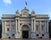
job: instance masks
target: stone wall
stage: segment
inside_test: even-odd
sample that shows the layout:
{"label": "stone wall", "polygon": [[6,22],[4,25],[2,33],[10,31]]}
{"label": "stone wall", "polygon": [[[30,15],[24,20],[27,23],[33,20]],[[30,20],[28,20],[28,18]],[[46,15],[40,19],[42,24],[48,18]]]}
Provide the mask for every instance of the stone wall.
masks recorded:
{"label": "stone wall", "polygon": [[51,39],[0,39],[1,40],[51,40]]}

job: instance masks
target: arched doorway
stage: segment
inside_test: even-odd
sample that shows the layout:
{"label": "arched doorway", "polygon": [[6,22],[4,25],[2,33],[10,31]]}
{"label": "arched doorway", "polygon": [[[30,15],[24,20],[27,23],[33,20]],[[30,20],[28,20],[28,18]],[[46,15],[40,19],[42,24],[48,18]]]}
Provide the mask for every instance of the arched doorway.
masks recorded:
{"label": "arched doorway", "polygon": [[29,27],[27,25],[23,25],[22,28],[22,38],[25,39],[29,38]]}

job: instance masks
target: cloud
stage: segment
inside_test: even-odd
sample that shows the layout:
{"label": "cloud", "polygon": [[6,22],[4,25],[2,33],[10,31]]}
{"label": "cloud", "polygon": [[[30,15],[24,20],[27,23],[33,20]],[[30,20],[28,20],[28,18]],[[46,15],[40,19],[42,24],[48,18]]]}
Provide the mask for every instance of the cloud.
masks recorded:
{"label": "cloud", "polygon": [[6,4],[11,4],[12,3],[11,0],[4,0],[2,1]]}

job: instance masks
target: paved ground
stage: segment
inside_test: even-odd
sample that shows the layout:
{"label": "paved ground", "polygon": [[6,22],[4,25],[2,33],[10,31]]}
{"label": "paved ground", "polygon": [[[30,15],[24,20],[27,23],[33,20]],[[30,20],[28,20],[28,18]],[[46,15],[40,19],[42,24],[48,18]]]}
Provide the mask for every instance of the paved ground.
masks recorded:
{"label": "paved ground", "polygon": [[1,40],[51,40],[51,39],[0,39]]}

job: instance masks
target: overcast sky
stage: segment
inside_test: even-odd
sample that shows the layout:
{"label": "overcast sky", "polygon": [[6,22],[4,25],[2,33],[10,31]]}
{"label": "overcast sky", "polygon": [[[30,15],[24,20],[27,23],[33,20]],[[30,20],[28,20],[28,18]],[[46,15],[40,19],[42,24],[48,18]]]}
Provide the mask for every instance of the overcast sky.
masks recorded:
{"label": "overcast sky", "polygon": [[21,14],[21,10],[26,6],[30,13],[31,13],[32,10],[34,10],[36,14],[48,14],[48,15],[50,18],[51,20],[51,0],[26,0],[27,2],[27,7],[25,4],[25,0],[0,0],[0,20],[2,16],[2,14],[15,14],[16,10],[20,10],[19,11]]}

